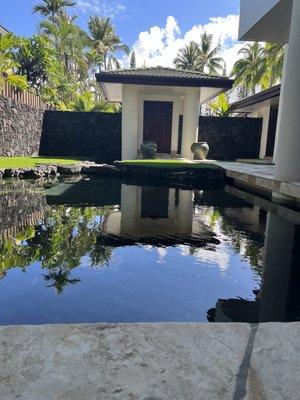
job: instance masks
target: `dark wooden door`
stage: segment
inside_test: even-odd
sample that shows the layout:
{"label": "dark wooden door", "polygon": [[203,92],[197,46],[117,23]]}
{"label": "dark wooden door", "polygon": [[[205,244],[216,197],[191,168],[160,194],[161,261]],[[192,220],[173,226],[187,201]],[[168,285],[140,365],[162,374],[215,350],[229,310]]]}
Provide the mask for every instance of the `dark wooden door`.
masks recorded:
{"label": "dark wooden door", "polygon": [[266,152],[266,156],[269,157],[273,157],[275,141],[277,124],[278,116],[278,106],[272,106],[270,110],[269,124],[267,140]]}
{"label": "dark wooden door", "polygon": [[170,153],[171,151],[172,120],[173,110],[173,102],[155,101],[144,101],[144,115],[143,138],[144,141],[152,141],[156,142],[158,147],[157,152],[162,153]]}

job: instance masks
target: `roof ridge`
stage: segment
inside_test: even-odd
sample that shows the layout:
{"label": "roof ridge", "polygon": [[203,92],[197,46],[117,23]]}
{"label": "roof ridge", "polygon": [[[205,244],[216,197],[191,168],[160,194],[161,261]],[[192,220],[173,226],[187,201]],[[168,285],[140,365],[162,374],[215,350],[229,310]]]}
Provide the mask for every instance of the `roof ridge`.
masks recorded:
{"label": "roof ridge", "polygon": [[155,70],[157,71],[162,70],[166,71],[184,73],[198,75],[196,76],[209,77],[219,79],[230,79],[226,76],[223,76],[211,74],[199,71],[190,70],[186,70],[177,68],[166,67],[162,66],[152,66],[148,67],[128,68],[121,69],[111,70],[102,70],[101,73],[114,73],[118,72],[120,73],[125,72],[123,73],[129,72],[133,73],[136,71],[140,72],[143,71],[148,71]]}

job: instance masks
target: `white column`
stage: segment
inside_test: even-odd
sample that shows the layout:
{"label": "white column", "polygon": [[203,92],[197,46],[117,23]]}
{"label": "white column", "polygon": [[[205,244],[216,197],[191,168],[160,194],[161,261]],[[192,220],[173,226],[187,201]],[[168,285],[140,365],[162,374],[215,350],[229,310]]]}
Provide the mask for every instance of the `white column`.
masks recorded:
{"label": "white column", "polygon": [[270,115],[270,111],[271,107],[269,106],[264,108],[260,111],[258,116],[262,118],[263,118],[262,131],[261,136],[260,149],[259,158],[262,159],[265,157],[266,153],[267,141],[268,137],[269,123]]}
{"label": "white column", "polygon": [[135,159],[137,155],[138,147],[138,92],[137,88],[131,85],[123,85],[122,92],[122,160]]}
{"label": "white column", "polygon": [[173,101],[173,109],[172,128],[171,148],[171,154],[177,154],[178,144],[178,140],[179,122],[179,118],[180,112],[179,114],[180,104],[180,96],[176,96],[178,97]]}
{"label": "white column", "polygon": [[200,90],[197,88],[186,88],[184,98],[184,107],[183,124],[182,145],[181,156],[188,159],[192,159],[193,155],[191,151],[191,145],[196,141],[198,141],[199,112],[200,108],[199,104],[200,98]]}
{"label": "white column", "polygon": [[[280,97],[279,100],[279,105],[278,112],[277,123],[275,139],[273,155],[273,163],[276,164],[277,153],[279,133],[279,128],[281,124],[280,123],[281,119],[282,109],[280,101]],[[288,45],[287,43],[284,47],[284,61],[282,73],[282,79],[281,86],[283,89],[283,80],[285,79],[286,73],[286,68],[288,53]]]}
{"label": "white column", "polygon": [[300,68],[300,1],[294,0],[292,10],[290,34],[288,50],[286,57],[285,73],[283,78],[280,101],[275,161],[275,177],[284,181],[300,181]]}
{"label": "white column", "polygon": [[191,235],[192,231],[193,209],[193,192],[190,190],[180,190],[179,193],[178,219],[178,232],[179,232],[188,236]]}

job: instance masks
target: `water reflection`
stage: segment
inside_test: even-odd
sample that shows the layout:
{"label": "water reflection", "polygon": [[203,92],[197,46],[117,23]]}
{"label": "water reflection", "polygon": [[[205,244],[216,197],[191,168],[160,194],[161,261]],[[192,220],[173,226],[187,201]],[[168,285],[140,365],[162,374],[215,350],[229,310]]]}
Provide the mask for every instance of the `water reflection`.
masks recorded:
{"label": "water reflection", "polygon": [[109,215],[105,225],[104,235],[98,238],[100,243],[110,244],[117,247],[138,244],[162,246],[172,246],[182,244],[194,245],[207,247],[210,244],[217,244],[219,241],[213,231],[204,221],[201,216],[194,213],[193,202],[193,191],[161,187],[144,187],[122,184],[121,191],[121,203],[120,212]]}
{"label": "water reflection", "polygon": [[166,321],[243,321],[247,322],[299,320],[299,213],[230,187],[193,191],[174,188],[127,185],[110,179],[98,179],[88,180],[77,178],[77,180],[60,181],[54,184],[19,182],[2,183],[0,190],[0,300],[0,323],[109,322]]}
{"label": "water reflection", "polygon": [[[256,196],[246,195],[254,203],[260,203],[260,207],[256,205],[253,210],[258,210],[258,220],[254,223],[250,216],[246,217],[247,228],[251,234],[258,234],[261,230],[258,225],[266,219],[266,226],[263,253],[258,257],[257,248],[250,243],[250,248],[246,250],[245,254],[249,254],[252,267],[261,271],[262,281],[259,289],[253,291],[256,301],[250,301],[243,299],[219,299],[215,308],[208,310],[207,317],[210,322],[225,322],[229,321],[254,322],[287,321],[300,320],[300,255],[299,251],[300,239],[300,217],[299,213],[271,203]],[[244,198],[246,194],[236,189],[228,188],[228,190],[238,196]],[[238,213],[234,218],[239,227],[243,219]],[[238,244],[237,251],[242,250]],[[263,205],[265,209],[260,208]]]}
{"label": "water reflection", "polygon": [[[23,207],[22,214],[25,213],[21,226],[28,222],[32,224],[23,229],[18,226],[9,227],[2,229],[2,239],[0,243],[0,275],[2,279],[10,268],[18,268],[22,269],[36,261],[40,261],[42,268],[50,272],[43,274],[45,281],[56,289],[57,293],[61,293],[66,285],[80,282],[79,278],[74,280],[69,277],[71,270],[79,266],[81,257],[90,251],[90,265],[94,268],[108,263],[111,252],[108,247],[96,246],[97,236],[101,233],[105,219],[111,211],[111,207],[96,208],[90,207],[80,208],[60,206],[45,207],[39,213],[33,212],[30,217],[26,213],[31,211],[33,204],[29,204],[31,209],[27,210]],[[44,198],[40,195],[35,196],[36,206],[40,207],[40,199],[44,204]],[[15,204],[15,196],[13,193],[9,198],[9,204]],[[9,206],[5,213],[19,213],[15,209],[10,211]]]}

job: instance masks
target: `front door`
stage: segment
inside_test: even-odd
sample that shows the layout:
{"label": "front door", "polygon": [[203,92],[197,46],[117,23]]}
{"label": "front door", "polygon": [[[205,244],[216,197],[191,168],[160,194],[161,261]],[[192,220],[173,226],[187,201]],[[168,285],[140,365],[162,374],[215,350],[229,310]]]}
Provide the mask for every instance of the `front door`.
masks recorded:
{"label": "front door", "polygon": [[144,141],[155,141],[158,147],[156,152],[160,153],[171,153],[171,144],[172,126],[173,104],[172,102],[158,101],[144,101],[144,115],[143,138]]}

